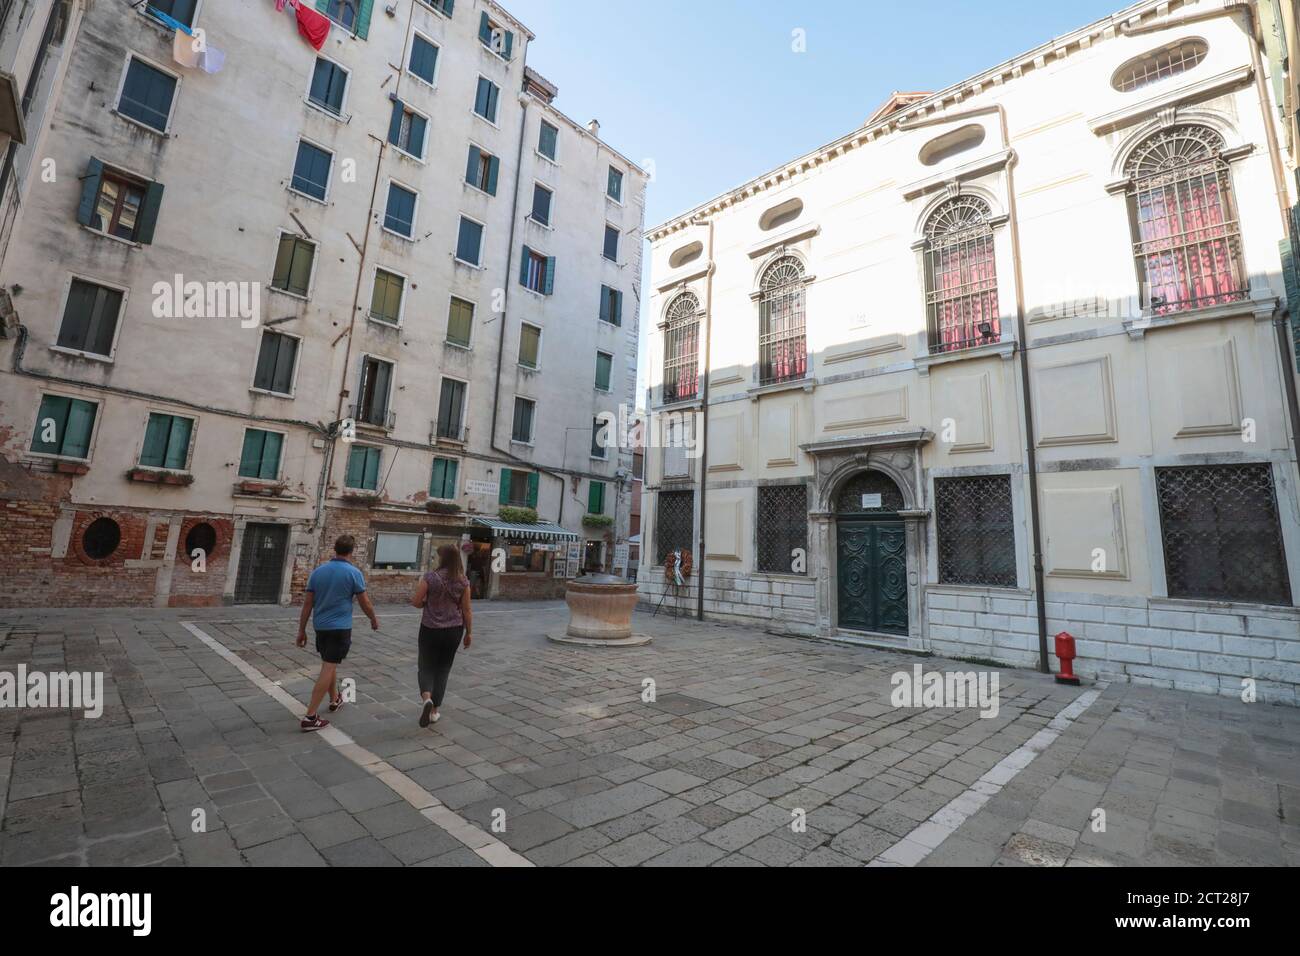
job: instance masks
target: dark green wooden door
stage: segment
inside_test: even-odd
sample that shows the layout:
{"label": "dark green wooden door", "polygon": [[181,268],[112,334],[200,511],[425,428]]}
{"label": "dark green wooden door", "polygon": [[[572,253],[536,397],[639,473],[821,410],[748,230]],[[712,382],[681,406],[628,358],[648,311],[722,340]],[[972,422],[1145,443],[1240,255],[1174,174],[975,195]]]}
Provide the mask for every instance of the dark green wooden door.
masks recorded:
{"label": "dark green wooden door", "polygon": [[842,519],[837,524],[837,561],[838,623],[842,628],[902,635],[908,634],[906,543],[905,528],[903,522]]}

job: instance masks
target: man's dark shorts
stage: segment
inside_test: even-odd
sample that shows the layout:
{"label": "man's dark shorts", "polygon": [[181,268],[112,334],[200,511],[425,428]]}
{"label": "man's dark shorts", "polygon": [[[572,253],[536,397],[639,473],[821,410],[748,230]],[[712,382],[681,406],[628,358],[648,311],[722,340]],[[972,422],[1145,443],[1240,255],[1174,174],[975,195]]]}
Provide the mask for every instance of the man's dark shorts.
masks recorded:
{"label": "man's dark shorts", "polygon": [[334,664],[342,664],[350,649],[352,628],[333,630],[316,630],[316,648],[324,662]]}

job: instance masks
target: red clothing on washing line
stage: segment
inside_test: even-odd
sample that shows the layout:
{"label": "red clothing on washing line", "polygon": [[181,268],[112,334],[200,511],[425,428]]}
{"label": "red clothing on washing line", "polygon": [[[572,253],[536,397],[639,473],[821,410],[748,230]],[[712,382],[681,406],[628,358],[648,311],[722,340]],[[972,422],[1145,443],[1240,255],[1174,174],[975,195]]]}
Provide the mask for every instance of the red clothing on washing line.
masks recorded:
{"label": "red clothing on washing line", "polygon": [[308,9],[305,3],[298,2],[295,10],[299,32],[318,52],[323,46],[329,34],[331,22],[327,17],[312,9]]}

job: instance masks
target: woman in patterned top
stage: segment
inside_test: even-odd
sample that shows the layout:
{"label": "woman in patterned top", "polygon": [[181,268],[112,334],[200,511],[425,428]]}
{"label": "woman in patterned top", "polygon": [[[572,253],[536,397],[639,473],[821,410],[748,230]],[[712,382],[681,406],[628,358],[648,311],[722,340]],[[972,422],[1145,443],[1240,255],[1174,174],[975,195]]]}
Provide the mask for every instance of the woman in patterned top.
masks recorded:
{"label": "woman in patterned top", "polygon": [[438,721],[449,675],[458,648],[462,643],[467,650],[471,644],[472,617],[470,586],[465,574],[459,549],[449,544],[438,548],[438,569],[424,574],[411,601],[412,606],[423,610],[419,636],[418,679],[423,704],[419,725],[424,728]]}

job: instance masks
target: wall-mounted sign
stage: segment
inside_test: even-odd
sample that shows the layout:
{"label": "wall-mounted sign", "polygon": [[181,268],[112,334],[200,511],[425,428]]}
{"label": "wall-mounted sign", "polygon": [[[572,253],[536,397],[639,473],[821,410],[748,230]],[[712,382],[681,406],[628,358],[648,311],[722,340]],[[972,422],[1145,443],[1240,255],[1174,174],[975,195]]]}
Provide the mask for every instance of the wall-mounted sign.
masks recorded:
{"label": "wall-mounted sign", "polygon": [[467,480],[465,486],[466,493],[471,494],[478,494],[494,496],[499,495],[499,484],[491,481]]}
{"label": "wall-mounted sign", "polygon": [[566,563],[563,559],[557,558],[553,561],[553,578],[563,578],[567,577],[567,567]]}
{"label": "wall-mounted sign", "polygon": [[865,509],[875,509],[883,507],[882,494],[878,493],[872,494],[862,494],[862,507]]}

